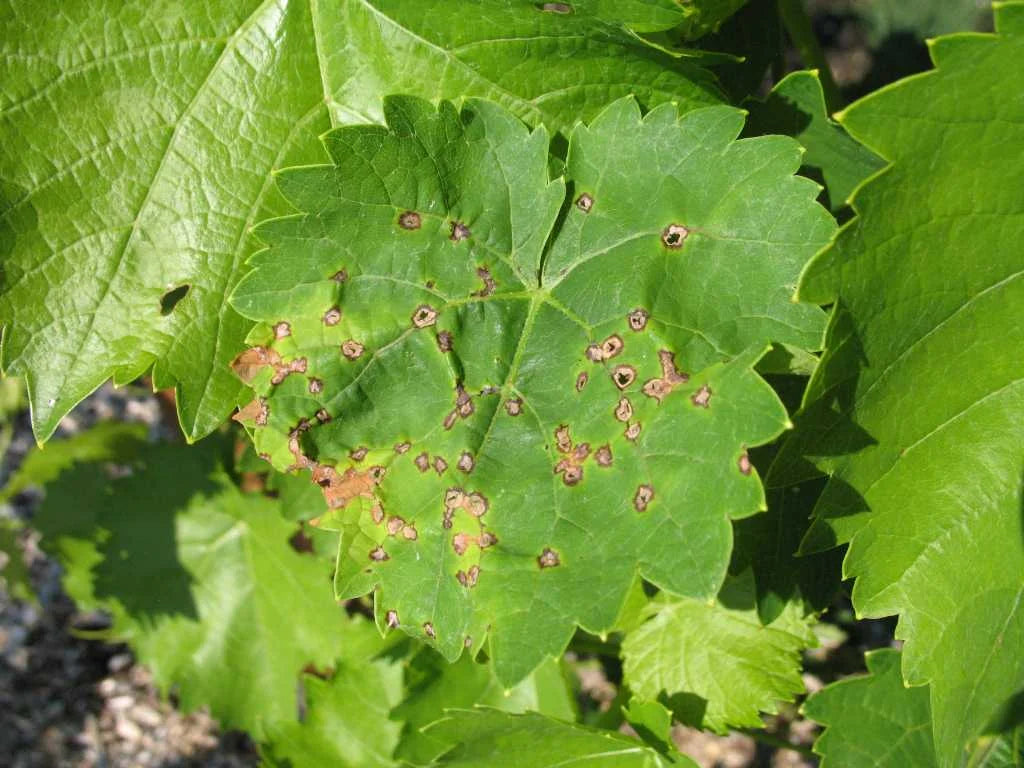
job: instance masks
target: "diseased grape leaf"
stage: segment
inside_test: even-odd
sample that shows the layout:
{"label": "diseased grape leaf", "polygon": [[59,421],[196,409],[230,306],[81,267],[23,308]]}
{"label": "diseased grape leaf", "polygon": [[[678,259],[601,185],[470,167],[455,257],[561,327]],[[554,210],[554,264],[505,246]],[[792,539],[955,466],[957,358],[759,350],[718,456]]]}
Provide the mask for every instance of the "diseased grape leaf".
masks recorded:
{"label": "diseased grape leaf", "polygon": [[823,470],[831,475],[803,549],[808,552],[849,541],[843,575],[856,578],[852,601],[860,617],[901,616],[896,635],[904,640],[903,673],[908,685],[929,684],[938,765],[960,765],[965,745],[981,733],[1001,729],[1024,685],[1024,547],[1021,512],[1024,435],[1024,284],[1020,243],[1024,235],[1024,154],[1024,109],[1018,75],[1024,56],[1024,3],[997,5],[998,35],[954,35],[931,43],[937,70],[901,82],[860,101],[841,116],[850,134],[893,163],[854,194],[855,221],[841,231],[834,246],[809,265],[799,287],[802,300],[836,303],[825,355],[811,381],[797,433],[780,454],[770,480],[779,483]]}
{"label": "diseased grape leaf", "polygon": [[621,768],[661,768],[672,765],[696,768],[693,761],[681,755],[669,758],[636,740],[616,733],[563,722],[535,713],[511,714],[492,709],[483,708],[475,710],[454,710],[446,718],[431,726],[427,732],[443,741],[458,744],[432,765],[453,768],[552,768],[569,765],[581,768],[606,768],[611,765]]}
{"label": "diseased grape leaf", "polygon": [[[43,545],[65,568],[64,588],[81,607],[106,609],[113,617],[112,637],[127,640],[164,690],[173,686],[185,711],[204,705],[227,727],[245,728],[260,740],[266,727],[296,720],[295,685],[307,663],[323,669],[346,657],[348,638],[357,652],[367,643],[333,601],[328,585],[329,570],[320,559],[295,552],[288,544],[294,526],[281,517],[274,502],[238,491],[218,461],[228,446],[212,437],[196,446],[154,445],[123,459],[126,468],[108,474],[99,463],[76,464],[47,485],[47,494],[32,522],[43,534]],[[381,643],[377,631],[370,625],[367,630]]]}
{"label": "diseased grape leaf", "polygon": [[799,163],[799,147],[789,138],[769,137],[736,142],[743,113],[723,106],[679,114],[670,104],[642,116],[633,99],[620,100],[570,137],[565,183],[547,179],[547,133],[528,129],[494,103],[472,100],[462,113],[401,96],[387,101],[388,127],[339,128],[325,138],[335,164],[282,171],[278,183],[302,214],[263,223],[257,233],[269,244],[231,299],[239,312],[260,322],[234,367],[258,395],[238,416],[252,430],[257,449],[281,470],[310,470],[331,509],[318,522],[343,530],[336,585],[340,597],[375,591],[378,621],[433,643],[450,661],[488,636],[498,679],[510,686],[564,648],[577,624],[596,633],[612,626],[636,572],[674,593],[706,598],[718,592],[732,547],[729,521],[763,508],[763,492],[743,451],[777,436],[788,420],[772,390],[750,369],[772,339],[813,349],[821,339],[821,312],[790,301],[791,283],[804,261],[829,239],[834,223],[813,198],[817,185],[792,175]]}
{"label": "diseased grape leaf", "polygon": [[802,173],[824,184],[823,202],[834,212],[844,207],[857,186],[886,164],[880,158],[848,135],[843,128],[828,117],[821,84],[815,71],[798,71],[790,74],[777,83],[763,102],[753,101],[748,104],[750,111],[744,132],[747,136],[770,133],[788,135],[797,139],[807,151],[803,159]]}
{"label": "diseased grape leaf", "polygon": [[877,768],[929,768],[937,764],[934,753],[928,691],[925,687],[908,688],[904,686],[900,670],[900,652],[889,649],[867,652],[865,659],[868,669],[867,675],[848,678],[832,684],[810,697],[803,705],[802,712],[808,717],[824,725],[825,729],[814,745],[814,751],[822,757],[821,768],[844,768],[848,766],[873,766]]}
{"label": "diseased grape leaf", "polygon": [[155,3],[138,0],[67,0],[57,13],[41,12],[35,0],[0,1],[0,53],[6,69],[0,90],[0,251],[4,264],[0,313],[4,319],[3,370],[26,376],[36,436],[45,441],[65,414],[108,377],[125,384],[152,368],[155,388],[177,387],[179,414],[186,436],[197,440],[225,420],[241,388],[229,369],[250,326],[225,300],[244,270],[253,222],[289,211],[271,183],[274,168],[324,160],[318,137],[336,119],[349,123],[379,120],[383,94],[402,91],[432,99],[482,95],[503,103],[519,115],[561,131],[616,97],[634,91],[648,106],[673,100],[687,107],[716,103],[721,97],[708,71],[654,49],[598,10],[567,15],[544,12],[536,2],[385,0],[222,0]]}
{"label": "diseased grape leaf", "polygon": [[801,651],[816,641],[797,603],[790,603],[772,624],[762,625],[757,613],[753,575],[749,571],[727,582],[716,602],[688,598],[652,600],[652,619],[627,635],[622,646],[625,682],[642,701],[662,700],[682,723],[723,733],[730,727],[762,727],[760,712],[777,712],[777,701],[791,701],[805,689],[801,677]]}

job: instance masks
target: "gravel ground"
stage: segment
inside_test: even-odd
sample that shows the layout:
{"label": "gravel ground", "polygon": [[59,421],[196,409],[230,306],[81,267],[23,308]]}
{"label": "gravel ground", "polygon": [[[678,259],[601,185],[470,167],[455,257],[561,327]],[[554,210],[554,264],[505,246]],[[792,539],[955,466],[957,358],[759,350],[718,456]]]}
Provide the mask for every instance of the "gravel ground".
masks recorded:
{"label": "gravel ground", "polygon": [[[258,764],[254,746],[244,734],[220,732],[216,722],[202,711],[185,716],[155,690],[145,666],[137,665],[126,646],[78,638],[74,632],[103,626],[104,616],[79,613],[60,587],[60,567],[40,551],[36,532],[26,529],[21,540],[39,602],[38,606],[14,600],[0,587],[0,763],[15,768],[179,768],[191,767],[242,768]],[[100,420],[115,419],[147,423],[154,437],[168,437],[165,404],[140,386],[116,390],[107,384],[62,422],[56,437],[68,437]],[[27,413],[17,417],[14,433],[0,470],[0,481],[5,482],[33,445]],[[0,509],[0,515],[29,521],[39,493],[30,490]]]}

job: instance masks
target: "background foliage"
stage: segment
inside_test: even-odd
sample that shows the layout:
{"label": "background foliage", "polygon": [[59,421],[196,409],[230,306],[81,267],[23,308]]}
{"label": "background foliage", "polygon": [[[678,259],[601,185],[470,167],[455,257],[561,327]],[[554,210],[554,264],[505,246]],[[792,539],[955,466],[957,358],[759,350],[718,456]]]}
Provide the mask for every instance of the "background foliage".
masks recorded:
{"label": "background foliage", "polygon": [[[873,90],[846,108],[799,3],[730,0],[537,3],[514,0],[321,0],[238,3],[69,2],[47,15],[27,1],[0,2],[0,52],[9,71],[0,88],[0,364],[24,378],[35,437],[47,441],[70,410],[106,379],[171,388],[187,446],[109,423],[29,455],[3,488],[5,500],[46,487],[32,521],[75,603],[110,617],[100,636],[126,641],[185,711],[205,706],[226,726],[248,731],[268,765],[438,765],[553,764],[684,765],[671,726],[756,732],[795,702],[826,729],[815,746],[825,765],[1009,766],[1023,763],[1024,595],[1021,284],[1024,3],[995,3],[992,32],[952,34],[929,43],[932,70]],[[867,675],[835,683],[805,699],[805,669],[848,593],[856,617],[899,616],[898,647],[867,654]],[[869,40],[966,29],[975,12],[909,4],[898,13],[875,9],[865,28]],[[20,520],[0,519],[2,579],[13,597],[34,600]],[[579,674],[590,657],[619,690],[610,708],[596,710],[580,694]],[[0,395],[0,438],[9,442],[22,391],[9,379]],[[786,74],[783,30],[809,69]]]}

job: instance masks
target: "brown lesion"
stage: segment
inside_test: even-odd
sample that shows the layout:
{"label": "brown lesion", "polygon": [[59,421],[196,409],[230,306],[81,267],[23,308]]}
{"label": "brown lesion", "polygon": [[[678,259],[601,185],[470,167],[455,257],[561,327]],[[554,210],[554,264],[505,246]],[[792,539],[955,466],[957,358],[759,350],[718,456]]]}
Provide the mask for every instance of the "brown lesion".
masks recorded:
{"label": "brown lesion", "polygon": [[675,364],[674,354],[670,351],[662,349],[658,354],[663,376],[659,378],[652,378],[645,383],[642,389],[643,393],[649,397],[656,399],[659,403],[675,389],[689,380],[689,375],[679,370]]}
{"label": "brown lesion", "polygon": [[450,240],[454,242],[459,242],[469,238],[472,235],[470,230],[462,221],[452,221],[450,225]]}
{"label": "brown lesion", "polygon": [[635,442],[638,438],[642,430],[642,425],[638,421],[627,425],[626,429],[624,431],[624,437],[631,442]]}
{"label": "brown lesion", "polygon": [[461,454],[456,465],[459,470],[468,474],[475,468],[475,460],[473,456],[470,452],[466,451]]}
{"label": "brown lesion", "polygon": [[414,327],[421,329],[435,324],[438,316],[438,311],[430,305],[424,304],[420,304],[413,312],[411,316],[411,321]]}
{"label": "brown lesion", "polygon": [[571,437],[568,425],[562,424],[555,429],[555,444],[558,451],[561,456],[554,467],[554,473],[561,476],[564,484],[568,486],[576,486],[584,477],[584,463],[591,455],[591,445],[585,441],[575,445]]}
{"label": "brown lesion", "polygon": [[291,334],[291,327],[289,322],[285,321],[280,321],[273,326],[274,334],[275,339],[280,340],[289,337]]}
{"label": "brown lesion", "polygon": [[485,298],[490,296],[496,291],[496,282],[488,268],[485,265],[477,268],[476,273],[483,283],[483,287],[479,290],[472,293],[471,296],[479,298]]}
{"label": "brown lesion", "polygon": [[709,408],[710,401],[713,393],[709,386],[705,384],[701,386],[699,390],[691,396],[691,401],[695,407]]}
{"label": "brown lesion", "polygon": [[589,193],[582,193],[576,199],[575,204],[578,209],[584,213],[588,213],[593,209],[594,199]]}
{"label": "brown lesion", "polygon": [[613,455],[609,444],[605,444],[598,448],[595,454],[595,460],[598,465],[602,467],[608,467],[612,465],[613,461]]}
{"label": "brown lesion", "polygon": [[266,426],[269,416],[269,408],[266,397],[258,397],[237,411],[232,417],[233,420],[242,424],[253,423],[257,426]]}
{"label": "brown lesion", "polygon": [[396,610],[388,610],[386,614],[386,623],[387,627],[392,629],[397,628],[400,626],[399,616]]}
{"label": "brown lesion", "polygon": [[675,250],[681,248],[689,234],[689,230],[684,226],[674,223],[667,226],[662,233],[661,239],[666,248]]}
{"label": "brown lesion", "polygon": [[519,397],[507,399],[505,405],[506,412],[513,417],[521,415],[523,408],[523,400]]}
{"label": "brown lesion", "polygon": [[378,546],[369,552],[369,556],[370,560],[376,562],[382,562],[390,559],[388,553],[380,546]]}
{"label": "brown lesion", "polygon": [[408,210],[401,213],[398,218],[398,223],[401,228],[407,230],[416,230],[421,227],[422,221],[420,214],[414,211]]}
{"label": "brown lesion", "polygon": [[612,380],[616,387],[621,390],[627,389],[636,379],[636,369],[632,366],[623,364],[617,366],[612,370],[611,375]]}
{"label": "brown lesion", "polygon": [[312,470],[312,479],[321,489],[330,509],[341,509],[354,499],[364,498],[375,504],[380,503],[375,491],[387,473],[383,466],[375,465],[362,472],[350,466],[341,474],[333,467],[321,464],[314,464]]}
{"label": "brown lesion", "polygon": [[437,335],[437,342],[439,350],[443,353],[447,353],[451,351],[453,347],[453,337],[452,333],[446,330],[442,330]]}
{"label": "brown lesion", "polygon": [[752,473],[753,467],[748,454],[745,450],[740,456],[737,463],[739,471],[744,475],[748,476]]}
{"label": "brown lesion", "polygon": [[243,351],[231,363],[232,369],[241,381],[250,385],[263,370],[269,368],[274,371],[270,382],[275,385],[280,384],[290,373],[305,373],[307,369],[307,358],[301,357],[285,362],[276,350],[262,346],[256,346]]}
{"label": "brown lesion", "polygon": [[352,361],[356,360],[363,355],[365,348],[363,344],[353,339],[349,339],[341,344],[341,352],[344,357],[349,360]]}
{"label": "brown lesion", "polygon": [[652,486],[648,484],[643,484],[638,487],[634,497],[633,503],[635,508],[638,512],[644,512],[648,507],[654,498],[654,490]]}
{"label": "brown lesion", "polygon": [[446,415],[443,424],[445,430],[450,430],[458,418],[466,419],[474,413],[475,408],[471,398],[461,383],[456,385],[455,407]]}
{"label": "brown lesion", "polygon": [[545,547],[537,558],[538,565],[542,569],[556,567],[560,565],[560,556],[555,550],[549,547]]}
{"label": "brown lesion", "polygon": [[463,587],[470,588],[475,587],[479,578],[480,570],[479,565],[473,565],[464,571],[462,570],[457,571],[456,578]]}
{"label": "brown lesion", "polygon": [[340,322],[342,315],[341,309],[337,306],[333,306],[325,312],[322,318],[323,324],[330,327],[336,325]]}
{"label": "brown lesion", "polygon": [[643,308],[636,308],[627,315],[627,320],[630,328],[637,333],[645,329],[649,319],[649,312]]}
{"label": "brown lesion", "polygon": [[624,343],[621,337],[617,334],[613,334],[599,343],[592,343],[585,349],[585,356],[592,362],[601,362],[612,359],[621,353],[624,348]]}

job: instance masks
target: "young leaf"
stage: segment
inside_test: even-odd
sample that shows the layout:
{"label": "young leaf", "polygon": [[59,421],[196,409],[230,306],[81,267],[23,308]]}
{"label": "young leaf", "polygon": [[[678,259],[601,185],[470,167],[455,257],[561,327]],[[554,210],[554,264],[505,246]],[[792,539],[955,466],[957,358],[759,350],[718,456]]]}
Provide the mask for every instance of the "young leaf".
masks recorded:
{"label": "young leaf", "polygon": [[751,369],[770,338],[810,348],[820,341],[820,312],[789,300],[791,282],[805,259],[829,238],[833,221],[813,200],[817,185],[792,174],[800,162],[796,142],[779,136],[736,142],[743,114],[725,106],[679,113],[667,104],[642,117],[633,99],[620,100],[571,136],[564,183],[547,179],[547,133],[528,129],[494,103],[471,101],[462,112],[403,97],[387,101],[388,127],[339,128],[325,138],[335,164],[287,170],[278,177],[284,193],[303,214],[264,223],[258,233],[268,244],[232,297],[238,311],[261,322],[235,368],[258,394],[239,416],[251,426],[257,449],[280,469],[310,469],[331,509],[319,522],[343,529],[336,585],[340,596],[376,591],[378,620],[433,643],[450,661],[488,634],[498,679],[508,687],[564,648],[576,624],[596,632],[612,627],[636,571],[674,593],[706,598],[718,592],[732,545],[729,521],[763,507],[763,493],[743,450],[774,438],[786,424],[786,413],[770,389]]}
{"label": "young leaf", "polygon": [[309,675],[303,676],[303,686],[306,696],[306,712],[302,722],[287,722],[269,730],[266,744],[261,751],[267,765],[285,768],[317,768],[321,766],[336,768],[386,768],[399,765],[392,757],[403,724],[390,720],[390,709],[400,702],[404,690],[402,664],[381,659],[340,664],[328,681]]}
{"label": "young leaf", "polygon": [[833,476],[816,508],[817,520],[804,543],[805,551],[850,541],[844,575],[857,578],[852,598],[859,616],[902,614],[896,636],[904,640],[903,672],[908,685],[929,684],[938,765],[959,765],[964,745],[1004,716],[1002,708],[1024,685],[1024,538],[1021,534],[1024,398],[1020,361],[1024,356],[1024,284],[1019,245],[1024,229],[1020,181],[1024,172],[1024,107],[1017,78],[1024,55],[1024,3],[997,5],[998,35],[955,35],[932,42],[937,70],[902,81],[855,104],[840,118],[850,134],[893,163],[854,194],[855,220],[840,233],[833,247],[810,264],[800,284],[803,300],[836,303],[827,352],[812,379],[800,424],[802,433],[780,455],[780,475],[806,473],[806,467],[787,470],[796,456],[805,455]]}
{"label": "young leaf", "polygon": [[680,755],[671,760],[638,741],[618,734],[563,722],[534,713],[515,715],[491,709],[454,710],[444,719],[429,728],[427,732],[446,742],[458,744],[433,765],[454,768],[552,768],[566,765],[601,768],[612,765],[618,768],[662,768],[673,765],[695,768],[696,763]]}
{"label": "young leaf", "polygon": [[36,0],[5,0],[0,11],[0,46],[6,69],[0,88],[0,251],[5,263],[0,310],[6,324],[2,348],[3,370],[26,375],[36,436],[45,441],[65,414],[107,378],[126,383],[152,367],[154,387],[175,387],[184,434],[194,440],[210,432],[227,416],[241,388],[228,369],[250,326],[225,300],[242,273],[252,223],[287,211],[271,182],[271,171],[283,165],[323,161],[317,137],[334,119],[352,123],[380,119],[382,94],[401,91],[430,98],[493,97],[523,117],[562,130],[622,94],[635,91],[649,106],[671,100],[688,107],[716,103],[721,98],[708,71],[659,52],[596,13],[550,14],[533,2],[423,3],[418,0],[245,0],[190,0],[165,7],[142,0],[68,0],[57,13],[40,12]]}
{"label": "young leaf", "polygon": [[822,768],[840,768],[857,765],[870,765],[879,768],[930,768],[937,764],[933,747],[931,718],[928,691],[923,687],[909,688],[904,686],[900,670],[900,652],[885,649],[867,653],[865,657],[869,675],[848,678],[832,684],[809,698],[802,707],[803,714],[827,727],[814,744],[814,751],[822,756]]}
{"label": "young leaf", "polygon": [[762,625],[757,615],[753,577],[749,571],[733,582],[728,582],[716,603],[688,598],[654,601],[651,606],[657,611],[652,619],[628,635],[623,643],[624,680],[639,698],[653,701],[662,696],[679,721],[723,733],[731,726],[761,727],[760,711],[777,712],[777,701],[791,701],[804,690],[801,677],[800,652],[814,642],[812,633],[793,605],[770,625]]}
{"label": "young leaf", "polygon": [[274,502],[240,493],[217,462],[225,445],[213,438],[193,447],[153,445],[126,462],[131,473],[112,480],[99,464],[77,464],[47,486],[47,494],[34,519],[45,545],[65,567],[64,588],[82,607],[107,609],[113,616],[112,636],[127,640],[163,688],[174,686],[185,711],[206,705],[225,726],[244,728],[260,739],[265,727],[296,720],[295,685],[305,665],[328,668],[345,653],[346,637],[357,632],[331,598],[322,561],[293,551],[287,542],[295,528],[281,517]]}

